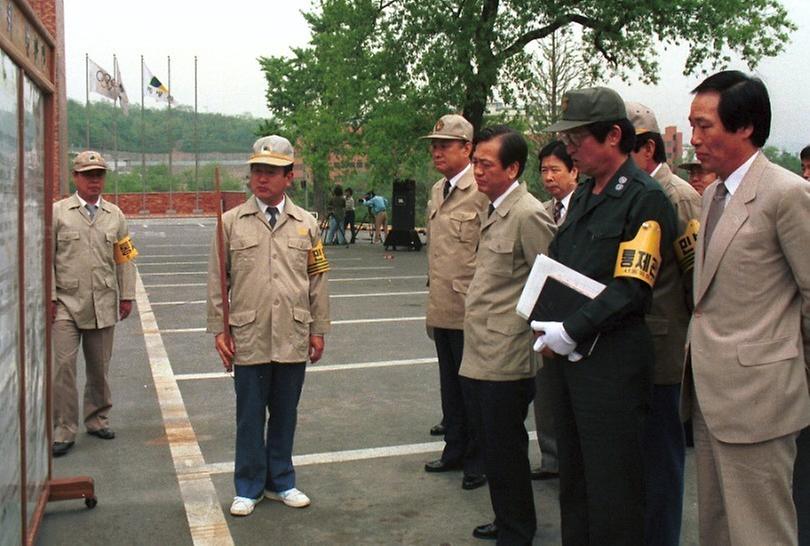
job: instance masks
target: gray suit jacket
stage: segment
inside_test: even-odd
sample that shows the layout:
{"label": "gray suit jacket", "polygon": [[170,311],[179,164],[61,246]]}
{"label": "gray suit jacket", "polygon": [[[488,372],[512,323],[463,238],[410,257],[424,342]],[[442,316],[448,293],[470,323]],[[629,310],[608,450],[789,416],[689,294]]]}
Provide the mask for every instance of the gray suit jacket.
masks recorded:
{"label": "gray suit jacket", "polygon": [[[698,237],[695,260],[694,311],[688,338],[684,388],[682,395],[682,414],[691,414],[691,389],[686,387],[692,379],[708,429],[717,440],[729,443],[755,443],[779,437],[799,430],[810,424],[810,397],[808,393],[807,368],[810,352],[810,183],[771,162],[760,152],[734,195],[728,202],[706,249],[702,229]],[[705,225],[709,207],[717,186],[716,181],[704,193],[701,225]]]}

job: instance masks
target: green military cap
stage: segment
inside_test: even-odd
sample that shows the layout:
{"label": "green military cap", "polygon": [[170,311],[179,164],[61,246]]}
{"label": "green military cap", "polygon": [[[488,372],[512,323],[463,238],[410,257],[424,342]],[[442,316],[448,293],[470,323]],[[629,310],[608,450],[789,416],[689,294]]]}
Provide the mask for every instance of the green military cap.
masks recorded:
{"label": "green military cap", "polygon": [[102,155],[96,151],[88,150],[79,153],[74,159],[73,164],[73,172],[84,172],[94,170],[107,170],[107,165]]}
{"label": "green military cap", "polygon": [[453,114],[448,114],[440,118],[436,123],[431,133],[419,138],[426,139],[435,139],[452,140],[473,141],[473,125],[461,115]]}
{"label": "green military cap", "polygon": [[563,96],[561,106],[562,118],[550,126],[545,128],[544,132],[552,132],[565,131],[600,121],[614,121],[627,118],[627,113],[624,102],[618,93],[606,87],[594,87],[574,90],[566,92]]}
{"label": "green military cap", "polygon": [[287,166],[294,163],[294,151],[292,145],[286,138],[276,135],[272,135],[260,138],[253,144],[253,152],[248,162],[250,164],[258,163],[276,166]]}

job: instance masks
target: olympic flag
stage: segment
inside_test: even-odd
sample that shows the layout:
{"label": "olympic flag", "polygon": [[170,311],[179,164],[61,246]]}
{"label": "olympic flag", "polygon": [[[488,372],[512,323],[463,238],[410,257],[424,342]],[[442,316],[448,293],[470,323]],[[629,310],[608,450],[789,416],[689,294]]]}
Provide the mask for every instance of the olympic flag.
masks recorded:
{"label": "olympic flag", "polygon": [[109,73],[94,62],[88,59],[88,70],[87,77],[88,89],[113,100],[119,99],[119,89],[118,82]]}

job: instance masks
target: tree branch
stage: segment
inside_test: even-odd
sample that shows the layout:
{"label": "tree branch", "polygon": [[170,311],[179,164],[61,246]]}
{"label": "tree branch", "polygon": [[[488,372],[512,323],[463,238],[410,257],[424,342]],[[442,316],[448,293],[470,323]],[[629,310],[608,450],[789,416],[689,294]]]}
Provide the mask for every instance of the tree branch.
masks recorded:
{"label": "tree branch", "polygon": [[551,23],[544,27],[528,31],[521,36],[514,42],[496,56],[500,59],[506,59],[518,53],[527,45],[533,41],[542,39],[551,34],[560,28],[570,23],[576,23],[584,27],[598,30],[599,26],[596,21],[583,15],[568,13],[558,17]]}

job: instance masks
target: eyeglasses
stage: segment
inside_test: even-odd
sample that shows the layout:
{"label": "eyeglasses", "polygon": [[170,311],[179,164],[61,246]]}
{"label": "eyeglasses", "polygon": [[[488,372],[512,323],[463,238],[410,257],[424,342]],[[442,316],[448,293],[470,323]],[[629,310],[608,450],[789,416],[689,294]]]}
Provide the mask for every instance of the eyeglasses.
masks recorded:
{"label": "eyeglasses", "polygon": [[558,133],[559,140],[566,146],[579,147],[587,136],[589,134],[587,130],[579,129],[577,130],[565,131]]}

